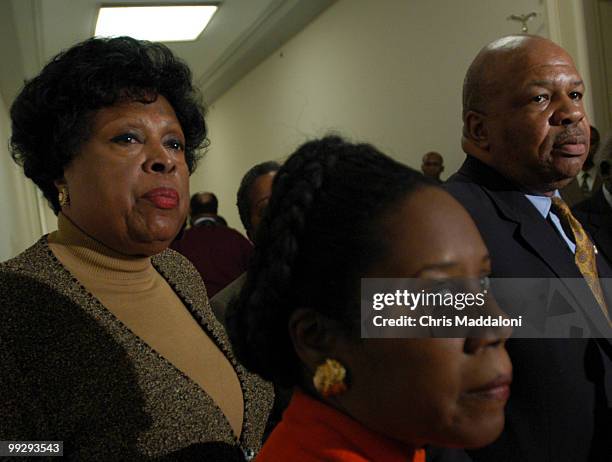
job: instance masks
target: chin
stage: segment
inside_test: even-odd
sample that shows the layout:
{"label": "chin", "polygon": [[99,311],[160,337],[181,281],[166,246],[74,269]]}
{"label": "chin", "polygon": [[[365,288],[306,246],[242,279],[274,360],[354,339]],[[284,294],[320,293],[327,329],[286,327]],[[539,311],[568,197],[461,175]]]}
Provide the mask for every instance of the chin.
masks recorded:
{"label": "chin", "polygon": [[461,417],[458,417],[449,424],[436,428],[434,433],[432,433],[430,442],[436,446],[460,448],[473,449],[484,447],[492,443],[499,437],[503,430],[505,422],[505,414],[502,408],[495,410],[471,412]]}
{"label": "chin", "polygon": [[461,439],[457,441],[456,447],[460,447],[468,449],[474,449],[486,446],[494,442],[500,435],[504,427],[503,415],[501,418],[493,422],[491,421],[484,422],[476,425],[464,434],[463,434]]}
{"label": "chin", "polygon": [[149,240],[143,243],[147,246],[153,249],[157,249],[155,253],[159,253],[169,247],[177,235],[179,230],[173,230],[168,233],[158,233]]}
{"label": "chin", "polygon": [[569,178],[565,178],[561,180],[553,181],[550,185],[548,189],[551,191],[563,189],[565,187],[570,183],[571,183],[574,178],[575,177],[571,177]]}
{"label": "chin", "polygon": [[134,255],[152,256],[162,252],[169,247],[180,229],[172,227],[171,229],[165,228],[148,229],[130,233],[130,250],[129,254]]}
{"label": "chin", "polygon": [[582,169],[586,157],[575,157],[573,158],[568,158],[558,159],[551,167],[552,173],[556,175],[559,178],[569,179],[569,181],[578,175]]}
{"label": "chin", "polygon": [[143,233],[146,237],[146,241],[167,241],[169,246],[179,232],[183,224],[184,220],[178,219],[175,217],[158,216],[150,220],[146,224],[146,229],[143,229]]}
{"label": "chin", "polygon": [[548,173],[546,180],[547,180],[540,189],[544,191],[551,192],[562,189],[573,181],[575,177],[580,171],[580,169],[576,170],[574,174],[574,169],[565,169],[561,171],[557,170]]}
{"label": "chin", "polygon": [[170,229],[165,229],[161,232],[154,233],[152,236],[152,241],[156,241],[167,242],[168,246],[173,241],[180,231],[180,227],[174,227]]}
{"label": "chin", "polygon": [[158,254],[169,248],[171,241],[170,242],[148,245],[145,250],[146,252],[146,256],[150,256],[150,257]]}

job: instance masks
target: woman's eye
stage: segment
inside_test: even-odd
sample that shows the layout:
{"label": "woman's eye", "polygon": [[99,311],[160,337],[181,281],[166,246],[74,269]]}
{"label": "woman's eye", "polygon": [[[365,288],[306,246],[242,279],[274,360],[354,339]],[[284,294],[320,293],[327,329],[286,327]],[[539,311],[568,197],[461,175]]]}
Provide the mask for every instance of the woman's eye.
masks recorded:
{"label": "woman's eye", "polygon": [[112,139],[113,142],[117,143],[121,143],[132,144],[138,142],[137,136],[129,133],[125,133],[117,136]]}
{"label": "woman's eye", "polygon": [[184,145],[181,141],[177,140],[169,140],[167,144],[168,147],[174,150],[180,151],[184,151]]}

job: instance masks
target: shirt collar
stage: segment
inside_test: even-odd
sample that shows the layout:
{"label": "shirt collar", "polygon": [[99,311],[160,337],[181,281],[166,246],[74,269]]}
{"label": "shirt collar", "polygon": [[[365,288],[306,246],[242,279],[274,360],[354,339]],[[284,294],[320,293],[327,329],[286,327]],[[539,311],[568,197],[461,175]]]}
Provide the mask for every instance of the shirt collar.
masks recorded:
{"label": "shirt collar", "polygon": [[217,223],[217,219],[216,221],[215,217],[207,216],[203,216],[198,218],[193,221],[192,226],[194,227],[206,222],[210,222]]}
{"label": "shirt collar", "polygon": [[[545,219],[548,217],[552,204],[552,200],[550,196],[545,196],[525,194],[525,196],[534,206],[538,211]],[[558,190],[555,190],[553,197],[561,197]]]}
{"label": "shirt collar", "polygon": [[598,169],[597,165],[595,165],[588,170],[581,170],[580,175],[581,178],[583,178],[585,173],[588,173],[589,177],[594,179],[597,173],[597,169]]}

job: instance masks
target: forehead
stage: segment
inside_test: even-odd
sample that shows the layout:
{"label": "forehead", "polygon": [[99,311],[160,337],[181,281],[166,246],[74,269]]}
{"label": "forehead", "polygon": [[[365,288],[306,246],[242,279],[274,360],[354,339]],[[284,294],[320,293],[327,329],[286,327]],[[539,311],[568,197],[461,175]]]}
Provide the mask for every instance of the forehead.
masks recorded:
{"label": "forehead", "polygon": [[[434,265],[442,265],[451,263],[464,267],[479,265],[488,253],[475,225],[464,208],[446,192],[438,188],[426,187],[411,194],[401,202],[383,218],[387,239],[391,249],[389,258],[383,264],[390,273],[405,275],[415,273],[424,267]],[[424,246],[423,236],[427,236],[427,242]]]}
{"label": "forehead", "polygon": [[429,161],[429,162],[433,161],[440,162],[442,161],[442,157],[440,154],[433,152],[432,152],[425,154],[425,155],[423,159],[425,161]]}
{"label": "forehead", "polygon": [[131,119],[135,121],[155,121],[164,124],[178,123],[178,121],[173,107],[163,95],[158,95],[154,101],[149,102],[145,102],[133,100],[120,100],[111,106],[103,107],[95,112],[93,120],[93,124],[99,126],[105,125],[121,119]]}
{"label": "forehead", "polygon": [[212,195],[209,193],[198,193],[197,198],[200,202],[207,202],[211,200],[212,200]]}
{"label": "forehead", "polygon": [[490,69],[493,74],[493,79],[499,86],[511,91],[519,91],[534,85],[544,86],[558,84],[567,84],[572,85],[581,83],[581,78],[571,57],[561,48],[551,42],[538,41],[529,42],[522,47],[515,50],[499,53]]}
{"label": "forehead", "polygon": [[268,198],[271,194],[273,181],[276,172],[270,172],[260,176],[255,179],[250,189],[250,195],[251,207],[255,206],[264,199]]}

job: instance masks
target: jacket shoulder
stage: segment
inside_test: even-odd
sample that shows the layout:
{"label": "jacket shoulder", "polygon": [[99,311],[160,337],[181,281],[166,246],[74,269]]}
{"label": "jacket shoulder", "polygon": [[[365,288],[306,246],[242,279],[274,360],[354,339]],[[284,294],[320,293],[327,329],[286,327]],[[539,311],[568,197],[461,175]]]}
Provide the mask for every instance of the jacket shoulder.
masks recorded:
{"label": "jacket shoulder", "polygon": [[487,192],[483,186],[471,181],[457,181],[444,184],[443,188],[457,200],[470,214],[477,223],[489,221],[498,216],[499,212],[491,196]]}
{"label": "jacket shoulder", "polygon": [[45,274],[57,263],[47,243],[47,236],[45,235],[34,244],[16,256],[10,259],[0,263],[0,271],[4,272],[11,271],[27,274],[28,273],[41,275]]}

